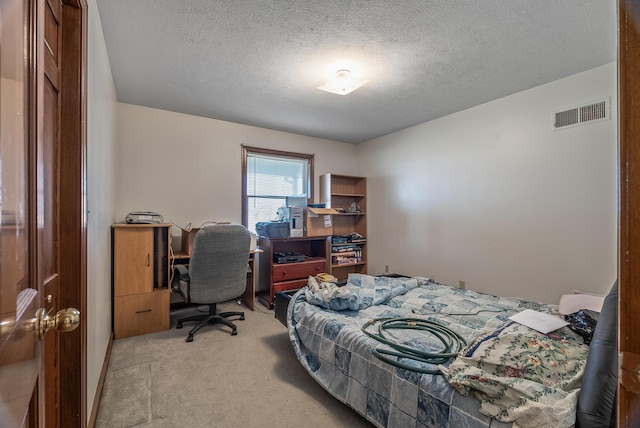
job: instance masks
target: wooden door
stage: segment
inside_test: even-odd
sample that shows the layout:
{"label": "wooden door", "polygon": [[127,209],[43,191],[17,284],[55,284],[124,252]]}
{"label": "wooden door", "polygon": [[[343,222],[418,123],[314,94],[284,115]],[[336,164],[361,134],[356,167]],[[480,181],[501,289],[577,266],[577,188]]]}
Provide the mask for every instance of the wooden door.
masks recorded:
{"label": "wooden door", "polygon": [[[58,245],[60,241],[60,201],[59,197],[61,165],[60,124],[61,82],[62,75],[60,60],[61,21],[62,5],[59,0],[48,0],[43,4],[44,47],[42,51],[44,66],[44,77],[42,81],[42,138],[37,138],[36,160],[37,182],[36,187],[37,197],[36,208],[38,221],[37,232],[38,265],[37,279],[42,295],[45,310],[55,313],[60,307],[60,249]],[[46,427],[60,428],[60,361],[63,357],[60,352],[60,336],[56,334],[48,334],[44,339],[43,369],[44,381],[44,418]]]}
{"label": "wooden door", "polygon": [[38,417],[38,407],[29,404],[38,402],[36,390],[40,369],[41,355],[41,344],[32,330],[34,317],[41,304],[35,274],[35,253],[32,247],[34,229],[32,219],[30,181],[31,153],[33,137],[32,117],[33,76],[30,71],[33,61],[29,40],[32,11],[29,3],[18,0],[2,0],[0,4],[0,169],[1,188],[0,293],[0,314],[2,325],[0,348],[0,425],[9,427],[35,424]]}
{"label": "wooden door", "polygon": [[73,2],[65,5],[58,0],[0,0],[0,156],[1,204],[0,275],[0,315],[1,319],[0,362],[0,426],[61,427],[86,426],[86,329],[82,326],[71,333],[45,332],[49,329],[73,330],[79,321],[79,311],[63,312],[61,308],[75,306],[83,311],[86,307],[86,228],[84,222],[84,136],[83,89],[84,4]]}
{"label": "wooden door", "polygon": [[618,75],[619,105],[619,155],[620,159],[619,178],[620,188],[619,247],[619,283],[618,348],[619,352],[618,403],[618,427],[640,427],[640,180],[640,0],[619,0],[619,34]]}

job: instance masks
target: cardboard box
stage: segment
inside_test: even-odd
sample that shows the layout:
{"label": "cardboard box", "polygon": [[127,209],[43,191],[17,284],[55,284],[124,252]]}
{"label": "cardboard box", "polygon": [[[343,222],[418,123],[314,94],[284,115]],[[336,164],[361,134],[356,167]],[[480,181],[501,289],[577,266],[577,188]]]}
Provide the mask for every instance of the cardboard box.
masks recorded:
{"label": "cardboard box", "polygon": [[[181,251],[184,255],[189,256],[191,255],[194,241],[197,233],[201,228],[192,228],[188,231],[182,229],[181,247]],[[231,222],[225,221],[212,221],[201,224],[204,227],[217,224],[231,224]]]}
{"label": "cardboard box", "polygon": [[308,207],[306,210],[306,236],[329,236],[333,234],[333,214],[339,214],[335,209],[329,208],[316,208]]}
{"label": "cardboard box", "polygon": [[189,232],[182,229],[181,250],[186,256],[190,256],[192,251],[193,243],[194,242],[196,233],[199,231],[199,228],[192,228]]}

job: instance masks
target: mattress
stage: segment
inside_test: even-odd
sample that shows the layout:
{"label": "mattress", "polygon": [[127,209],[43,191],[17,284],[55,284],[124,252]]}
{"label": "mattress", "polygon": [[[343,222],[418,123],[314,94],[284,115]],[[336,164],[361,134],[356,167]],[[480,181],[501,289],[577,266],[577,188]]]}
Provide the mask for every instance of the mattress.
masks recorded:
{"label": "mattress", "polygon": [[[297,357],[313,379],[339,400],[351,407],[377,427],[510,427],[514,421],[521,426],[569,427],[574,424],[581,377],[588,350],[581,337],[566,327],[546,335],[513,322],[508,318],[526,309],[555,314],[558,307],[511,297],[501,297],[450,287],[425,278],[388,278],[354,274],[349,277],[347,288],[353,292],[333,300],[315,300],[307,286],[293,296],[287,310],[287,322],[290,340]],[[399,366],[387,363],[373,354],[374,349],[388,349],[386,345],[363,333],[362,328],[373,319],[417,318],[431,321],[455,331],[467,344],[459,357],[434,366],[402,357],[393,358],[404,363]],[[393,341],[428,352],[443,347],[438,338],[420,331],[403,330],[393,333]],[[424,373],[425,368],[440,370],[440,374]]]}

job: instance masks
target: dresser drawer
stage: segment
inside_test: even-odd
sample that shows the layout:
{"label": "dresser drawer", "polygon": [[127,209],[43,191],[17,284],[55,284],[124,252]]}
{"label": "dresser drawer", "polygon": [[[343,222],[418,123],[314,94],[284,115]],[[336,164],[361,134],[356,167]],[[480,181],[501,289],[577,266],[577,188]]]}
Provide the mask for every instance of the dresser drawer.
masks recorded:
{"label": "dresser drawer", "polygon": [[116,339],[170,329],[170,293],[168,289],[161,289],[149,293],[145,293],[134,295],[115,297],[114,302],[114,338]]}
{"label": "dresser drawer", "polygon": [[297,290],[306,286],[308,282],[308,278],[289,281],[279,282],[273,284],[273,294],[283,291]]}
{"label": "dresser drawer", "polygon": [[327,261],[323,257],[318,259],[302,262],[283,264],[274,264],[272,267],[273,276],[272,280],[274,283],[284,281],[288,281],[298,279],[306,279],[310,276],[314,276],[327,271]]}

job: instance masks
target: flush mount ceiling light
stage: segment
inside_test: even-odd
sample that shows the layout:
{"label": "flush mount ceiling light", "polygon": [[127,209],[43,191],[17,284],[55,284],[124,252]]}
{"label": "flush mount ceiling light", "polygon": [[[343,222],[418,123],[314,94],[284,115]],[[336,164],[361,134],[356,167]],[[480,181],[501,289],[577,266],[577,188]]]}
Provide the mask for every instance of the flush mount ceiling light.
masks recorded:
{"label": "flush mount ceiling light", "polygon": [[341,69],[336,72],[335,78],[318,87],[318,89],[328,92],[340,95],[344,95],[348,94],[362,86],[368,82],[367,80],[353,76],[349,70]]}

